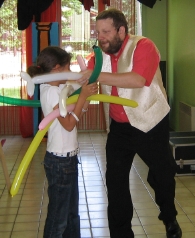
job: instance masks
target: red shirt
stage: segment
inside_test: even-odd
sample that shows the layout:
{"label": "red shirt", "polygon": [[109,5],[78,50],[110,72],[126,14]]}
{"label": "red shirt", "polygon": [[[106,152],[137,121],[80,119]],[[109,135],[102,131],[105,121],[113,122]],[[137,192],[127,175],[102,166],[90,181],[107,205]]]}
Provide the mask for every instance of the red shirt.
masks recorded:
{"label": "red shirt", "polygon": [[[146,79],[145,87],[146,86],[150,86],[151,83],[155,73],[159,64],[159,56],[155,46],[153,42],[147,38],[142,38],[137,44],[137,46],[134,53],[133,60],[133,66],[132,71],[140,75]],[[129,121],[122,105],[112,104],[110,104],[110,108],[109,112],[111,118],[118,122],[129,122]],[[124,49],[129,38],[129,36],[126,36],[126,37],[119,52],[118,52],[117,56],[113,55],[110,55],[111,58],[112,72],[117,72],[117,66],[118,60]],[[118,96],[117,87],[113,86],[112,88],[111,95],[116,96]],[[94,66],[94,58],[88,62],[88,68],[93,70]]]}

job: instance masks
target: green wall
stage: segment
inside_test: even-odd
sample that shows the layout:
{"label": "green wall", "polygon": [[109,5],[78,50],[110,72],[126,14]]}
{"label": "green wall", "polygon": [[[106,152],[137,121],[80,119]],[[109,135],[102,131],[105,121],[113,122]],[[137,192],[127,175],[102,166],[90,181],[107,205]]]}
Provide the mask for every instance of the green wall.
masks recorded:
{"label": "green wall", "polygon": [[166,0],[157,1],[152,10],[142,4],[143,35],[152,39],[159,49],[161,53],[161,59],[167,61],[167,91],[171,108],[170,115],[170,125],[173,130],[179,130],[179,101],[182,101],[195,107],[195,12],[194,14],[195,6],[195,1],[189,0]]}
{"label": "green wall", "polygon": [[165,61],[167,58],[167,16],[166,18],[167,11],[166,0],[162,0],[162,1],[157,0],[157,2],[156,3],[152,9],[142,4],[142,32],[143,36],[149,37],[150,39],[154,41],[160,52],[161,56],[161,60]]}
{"label": "green wall", "polygon": [[182,101],[195,107],[195,12],[195,1],[187,0],[169,0],[168,3],[168,40],[168,77],[170,84],[169,90],[170,104],[172,108],[171,115],[171,126],[172,124],[177,131],[179,128],[179,101]]}

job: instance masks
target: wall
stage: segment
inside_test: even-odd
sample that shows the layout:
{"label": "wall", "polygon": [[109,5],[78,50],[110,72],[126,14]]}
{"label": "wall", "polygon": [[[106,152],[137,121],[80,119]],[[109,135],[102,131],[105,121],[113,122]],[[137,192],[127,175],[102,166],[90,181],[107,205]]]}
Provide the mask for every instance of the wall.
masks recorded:
{"label": "wall", "polygon": [[167,14],[166,10],[167,6],[166,4],[166,0],[162,0],[162,1],[157,0],[155,4],[152,9],[142,4],[142,34],[147,37],[154,41],[160,52],[161,56],[161,60],[165,61],[167,58],[167,19],[166,14]]}
{"label": "wall", "polygon": [[195,24],[194,26],[195,18],[194,10],[195,8],[195,1],[187,0],[169,0],[168,3],[168,68],[169,90],[169,94],[171,109],[171,125],[175,130],[179,130],[179,101],[182,101],[191,105],[195,107]]}
{"label": "wall", "polygon": [[143,5],[142,6],[143,35],[152,39],[159,49],[161,54],[161,60],[167,60],[167,91],[171,108],[170,115],[170,127],[175,130],[179,130],[179,101],[185,102],[195,107],[195,32],[194,28],[195,16],[194,12],[195,6],[195,1],[187,0],[158,0],[152,9]]}

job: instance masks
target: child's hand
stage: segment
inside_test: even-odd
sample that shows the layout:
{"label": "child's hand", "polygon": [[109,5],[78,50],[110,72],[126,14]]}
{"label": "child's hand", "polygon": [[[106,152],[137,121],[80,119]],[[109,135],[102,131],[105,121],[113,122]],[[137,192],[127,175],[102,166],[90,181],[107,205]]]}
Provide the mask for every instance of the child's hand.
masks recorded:
{"label": "child's hand", "polygon": [[90,84],[88,84],[88,79],[83,85],[82,87],[81,94],[86,97],[86,98],[90,96],[98,93],[98,86],[97,82]]}

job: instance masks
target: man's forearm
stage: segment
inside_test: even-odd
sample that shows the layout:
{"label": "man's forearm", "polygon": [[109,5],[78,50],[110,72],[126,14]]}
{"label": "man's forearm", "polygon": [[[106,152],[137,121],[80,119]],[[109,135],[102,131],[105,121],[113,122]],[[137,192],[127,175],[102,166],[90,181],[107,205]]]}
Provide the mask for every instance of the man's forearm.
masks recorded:
{"label": "man's forearm", "polygon": [[142,88],[145,84],[146,81],[145,78],[144,78],[138,74],[133,72],[123,73],[111,73],[103,72],[99,74],[98,80],[99,82],[104,85],[114,86],[124,88]]}

